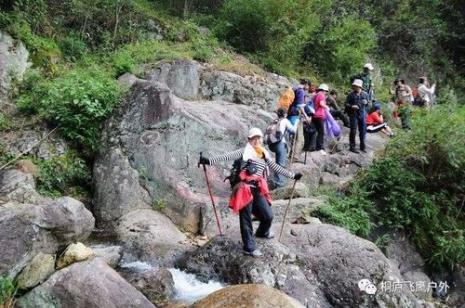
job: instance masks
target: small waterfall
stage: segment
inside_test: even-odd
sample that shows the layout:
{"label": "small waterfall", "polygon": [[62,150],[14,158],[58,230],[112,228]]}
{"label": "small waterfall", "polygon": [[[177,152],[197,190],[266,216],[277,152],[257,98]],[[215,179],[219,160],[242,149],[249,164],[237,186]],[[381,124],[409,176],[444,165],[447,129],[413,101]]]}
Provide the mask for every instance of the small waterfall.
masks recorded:
{"label": "small waterfall", "polygon": [[135,262],[124,262],[120,263],[120,267],[125,270],[135,272],[142,272],[147,271],[153,269],[153,266],[145,262],[137,261],[133,261]]}
{"label": "small waterfall", "polygon": [[184,303],[189,304],[194,302],[207,296],[217,290],[224,288],[224,285],[219,282],[213,281],[212,280],[207,283],[202,282],[198,280],[194,274],[189,274],[183,271],[173,268],[169,269],[173,277],[176,294],[175,295],[175,299]]}

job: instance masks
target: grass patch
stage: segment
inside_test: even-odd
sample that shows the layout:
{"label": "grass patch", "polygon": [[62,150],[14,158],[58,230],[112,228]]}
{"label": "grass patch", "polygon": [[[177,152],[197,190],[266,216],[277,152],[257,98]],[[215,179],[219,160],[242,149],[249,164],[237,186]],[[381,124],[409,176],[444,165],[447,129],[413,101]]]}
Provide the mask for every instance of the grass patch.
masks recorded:
{"label": "grass patch", "polygon": [[6,277],[0,276],[0,307],[5,308],[12,308],[14,305],[14,297],[16,293],[16,288],[12,279],[8,277]]}
{"label": "grass patch", "polygon": [[64,195],[69,195],[81,199],[89,196],[91,181],[91,172],[90,168],[83,159],[78,156],[75,152],[71,151],[63,155],[54,157],[48,160],[33,160],[39,168],[39,172],[36,178],[38,192],[43,195],[52,197],[56,197]]}
{"label": "grass patch", "polygon": [[[369,168],[361,172],[356,179],[349,187],[346,196],[330,196],[330,207],[321,209],[318,214],[323,220],[345,227],[353,233],[366,238],[370,236],[371,230],[402,231],[409,235],[409,239],[418,249],[431,269],[452,268],[457,264],[465,261],[465,240],[464,236],[465,224],[465,150],[462,143],[465,138],[465,107],[456,105],[439,107],[433,112],[427,113],[422,111],[416,114],[413,123],[413,130],[409,132],[400,132],[401,136],[392,140],[387,147],[386,155],[372,164]],[[383,234],[377,242],[382,247],[386,243]]]}

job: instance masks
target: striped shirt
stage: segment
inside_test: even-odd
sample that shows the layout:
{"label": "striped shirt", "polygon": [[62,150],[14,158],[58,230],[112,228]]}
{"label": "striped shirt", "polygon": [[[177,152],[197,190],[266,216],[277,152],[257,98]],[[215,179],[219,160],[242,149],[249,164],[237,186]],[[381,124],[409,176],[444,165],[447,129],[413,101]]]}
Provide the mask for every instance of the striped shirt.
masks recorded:
{"label": "striped shirt", "polygon": [[[278,164],[271,160],[266,158],[263,160],[252,160],[253,165],[257,168],[257,174],[261,174],[265,178],[265,171],[267,166],[275,172],[288,178],[293,179],[295,175],[295,173],[284,168]],[[209,158],[210,164],[212,165],[216,164],[221,161],[236,160],[243,157],[244,149],[241,149],[221,155],[220,155]],[[245,166],[245,162],[243,162],[243,169]]]}

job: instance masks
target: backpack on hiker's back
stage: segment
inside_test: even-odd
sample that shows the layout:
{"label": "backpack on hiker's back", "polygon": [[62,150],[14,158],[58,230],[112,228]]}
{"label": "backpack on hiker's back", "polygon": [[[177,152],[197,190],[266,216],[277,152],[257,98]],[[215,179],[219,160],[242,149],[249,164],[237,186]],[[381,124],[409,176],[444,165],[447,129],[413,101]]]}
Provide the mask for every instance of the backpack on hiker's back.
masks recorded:
{"label": "backpack on hiker's back", "polygon": [[240,158],[235,160],[232,165],[229,176],[224,179],[224,183],[227,179],[230,183],[230,186],[232,190],[234,188],[236,184],[240,182],[240,178],[239,175],[242,169],[242,157]]}
{"label": "backpack on hiker's back", "polygon": [[274,121],[269,124],[265,131],[264,142],[265,144],[270,145],[277,143],[281,141],[283,137],[283,135],[279,128],[280,128],[280,126],[281,120],[285,120],[283,119],[275,119]]}
{"label": "backpack on hiker's back", "polygon": [[295,93],[293,88],[292,87],[288,87],[282,94],[278,102],[278,104],[277,109],[282,108],[287,111],[294,101],[295,99]]}

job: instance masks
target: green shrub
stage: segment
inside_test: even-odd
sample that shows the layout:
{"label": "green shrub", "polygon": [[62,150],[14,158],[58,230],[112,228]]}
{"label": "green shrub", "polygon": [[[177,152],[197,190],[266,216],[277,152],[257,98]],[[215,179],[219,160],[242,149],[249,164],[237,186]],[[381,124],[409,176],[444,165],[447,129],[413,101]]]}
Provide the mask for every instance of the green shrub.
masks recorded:
{"label": "green shrub", "polygon": [[325,1],[320,2],[308,1],[304,2],[295,0],[284,1],[270,0],[257,1],[241,0],[226,1],[219,14],[215,31],[220,39],[225,40],[240,51],[257,55],[259,60],[263,60],[267,67],[275,71],[288,71],[299,65],[303,55],[303,49],[320,24],[319,14],[324,14],[329,7]]}
{"label": "green shrub", "polygon": [[316,66],[317,70],[322,74],[340,83],[348,84],[351,76],[361,71],[361,68],[366,61],[367,57],[376,44],[376,38],[374,29],[367,21],[361,20],[356,16],[347,16],[336,21],[335,24],[326,29],[319,30],[323,33],[310,42],[307,51],[306,59]]}
{"label": "green shrub", "polygon": [[69,152],[63,155],[54,157],[48,160],[37,160],[35,161],[39,168],[39,173],[36,179],[38,192],[46,196],[53,196],[70,195],[79,197],[83,193],[82,189],[76,189],[80,187],[89,189],[91,178],[91,172],[89,167],[83,159],[73,152]]}
{"label": "green shrub", "polygon": [[66,36],[61,40],[60,44],[61,50],[64,56],[71,61],[75,61],[80,59],[87,51],[87,46],[84,40],[83,40],[78,36],[76,34],[70,33],[72,34]]}
{"label": "green shrub", "polygon": [[6,277],[0,276],[0,307],[4,307],[6,308],[13,307],[13,298],[16,292],[16,287],[15,287],[12,279],[8,277]]}
{"label": "green shrub", "polygon": [[1,111],[0,113],[0,131],[7,129],[10,125],[10,121],[8,117],[4,114]]}
{"label": "green shrub", "polygon": [[373,207],[373,204],[364,196],[363,191],[354,191],[350,198],[346,198],[335,195],[330,195],[329,202],[329,206],[321,207],[317,212],[318,217],[322,218],[326,222],[341,226],[345,228],[354,234],[363,237],[369,237],[373,226],[368,211],[369,208]]}
{"label": "green shrub", "polygon": [[34,33],[30,25],[23,20],[21,19],[15,21],[7,27],[8,32],[13,36],[21,40],[26,46],[31,55],[31,60],[35,67],[39,67],[50,76],[55,76],[58,72],[58,64],[61,59],[61,51],[55,41],[51,38],[40,36]]}
{"label": "green shrub", "polygon": [[413,124],[413,131],[401,132],[397,138],[391,140],[387,148],[386,156],[374,162],[367,170],[363,171],[351,185],[347,196],[333,199],[330,207],[320,210],[321,217],[331,222],[345,227],[356,234],[367,237],[370,228],[363,227],[367,217],[373,226],[382,230],[401,230],[408,234],[412,243],[415,244],[430,266],[434,268],[445,267],[451,268],[456,264],[465,261],[465,244],[463,232],[465,228],[465,214],[463,206],[465,193],[465,148],[463,144],[465,137],[465,106],[446,105],[437,107],[434,112],[417,111]]}
{"label": "green shrub", "polygon": [[99,134],[103,122],[108,116],[119,101],[123,92],[111,74],[103,68],[98,66],[83,68],[76,68],[53,80],[43,80],[33,85],[31,90],[19,97],[17,103],[22,110],[34,111],[38,113],[51,124],[59,126],[60,133],[66,138],[84,147],[90,153],[97,149]]}

